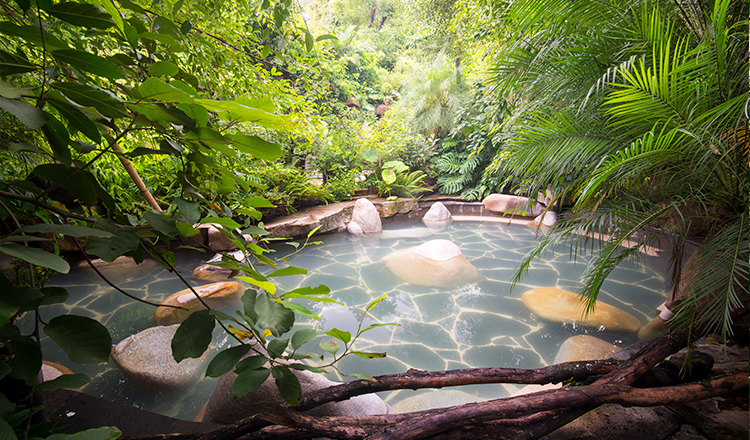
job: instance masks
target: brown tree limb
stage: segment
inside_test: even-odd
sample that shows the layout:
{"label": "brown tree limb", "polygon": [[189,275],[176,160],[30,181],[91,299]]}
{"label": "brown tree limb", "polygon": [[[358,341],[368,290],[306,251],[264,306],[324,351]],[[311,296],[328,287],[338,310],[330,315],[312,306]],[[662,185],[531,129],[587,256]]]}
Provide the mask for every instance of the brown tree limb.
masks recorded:
{"label": "brown tree limb", "polygon": [[302,396],[299,405],[293,408],[298,411],[305,411],[329,402],[337,402],[359,395],[383,391],[401,389],[440,388],[451,386],[498,383],[533,384],[557,383],[567,380],[583,380],[592,376],[610,373],[616,369],[619,364],[617,360],[607,360],[570,362],[536,369],[492,368],[481,368],[445,371],[430,371],[410,370],[405,373],[378,376],[368,380],[358,380],[319,390]]}

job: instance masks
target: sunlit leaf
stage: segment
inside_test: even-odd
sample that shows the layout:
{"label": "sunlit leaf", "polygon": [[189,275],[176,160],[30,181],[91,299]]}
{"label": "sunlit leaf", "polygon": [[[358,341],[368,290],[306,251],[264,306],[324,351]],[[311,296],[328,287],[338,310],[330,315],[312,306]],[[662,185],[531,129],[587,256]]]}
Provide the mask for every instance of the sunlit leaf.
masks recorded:
{"label": "sunlit leaf", "polygon": [[323,342],[319,344],[322,349],[334,355],[337,353],[340,348],[340,344],[333,340]]}
{"label": "sunlit leaf", "polygon": [[113,63],[97,55],[85,51],[70,49],[56,50],[49,53],[57,59],[68,64],[81,71],[97,75],[110,79],[124,79],[125,76],[120,68]]}
{"label": "sunlit leaf", "polygon": [[57,18],[73,25],[88,28],[106,29],[115,25],[115,23],[110,15],[96,7],[90,4],[74,2],[63,2],[51,6],[45,9],[46,12]]}
{"label": "sunlit leaf", "polygon": [[33,71],[38,69],[38,67],[32,64],[25,59],[14,54],[1,50],[0,51],[0,76],[4,76]]}
{"label": "sunlit leaf", "polygon": [[366,308],[366,312],[370,310],[374,307],[379,303],[384,300],[388,298],[388,294],[385,294],[371,302]]}
{"label": "sunlit leaf", "polygon": [[237,150],[243,153],[251,155],[259,159],[269,160],[270,161],[275,160],[283,156],[283,152],[281,146],[277,144],[269,142],[257,136],[252,136],[238,133],[236,134],[230,134],[226,136],[232,141],[232,146]]}
{"label": "sunlit leaf", "polygon": [[325,334],[333,337],[342,341],[346,344],[350,343],[351,337],[351,333],[347,331],[343,331],[339,329],[335,328],[325,332]]}
{"label": "sunlit leaf", "polygon": [[292,266],[288,266],[288,267],[276,270],[272,272],[267,275],[269,277],[277,277],[286,276],[299,275],[303,275],[308,273],[307,269]]}
{"label": "sunlit leaf", "polygon": [[17,117],[24,125],[30,129],[35,130],[40,128],[46,124],[47,119],[43,111],[36,107],[22,100],[16,99],[7,99],[0,96],[0,108]]}
{"label": "sunlit leaf", "polygon": [[377,353],[367,352],[351,351],[351,353],[363,358],[369,359],[384,358],[386,357],[386,353]]}

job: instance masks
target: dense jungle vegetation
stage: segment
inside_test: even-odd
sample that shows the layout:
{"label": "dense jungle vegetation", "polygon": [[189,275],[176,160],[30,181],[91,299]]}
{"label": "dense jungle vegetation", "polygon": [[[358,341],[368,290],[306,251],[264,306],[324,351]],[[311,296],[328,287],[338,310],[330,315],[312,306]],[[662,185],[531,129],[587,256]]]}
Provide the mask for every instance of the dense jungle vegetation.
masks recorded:
{"label": "dense jungle vegetation", "polygon": [[[358,191],[405,198],[432,191],[476,201],[493,192],[551,196],[562,221],[540,239],[528,260],[580,233],[608,232],[608,239],[587,241],[578,251],[596,253],[581,290],[592,303],[609,271],[642,248],[670,235],[678,280],[687,237],[698,237],[703,244],[687,298],[673,322],[697,334],[716,333],[731,339],[735,322],[747,320],[750,175],[748,171],[748,4],[737,0],[618,1],[503,0],[261,0],[77,0],[0,0],[0,251],[16,259],[15,270],[0,276],[0,377],[33,386],[43,357],[37,341],[46,334],[79,363],[107,362],[112,341],[106,328],[90,318],[63,314],[43,323],[38,309],[67,300],[65,289],[44,286],[51,273],[67,273],[70,267],[57,238],[73,237],[81,251],[109,262],[125,254],[139,261],[149,257],[174,270],[173,237],[195,235],[197,223],[215,223],[249,257],[241,264],[227,258],[222,264],[241,273],[241,279],[260,288],[243,297],[244,312],[235,317],[208,310],[192,314],[176,334],[176,360],[202,355],[215,325],[241,327],[237,346],[216,356],[209,373],[217,376],[231,370],[250,349],[241,339],[249,335],[268,345],[268,357],[239,374],[251,390],[272,374],[289,404],[299,402],[299,383],[280,359],[305,358],[296,350],[319,335],[305,330],[286,337],[297,313],[311,313],[288,298],[327,301],[325,285],[278,293],[272,278],[304,272],[303,268],[278,269],[262,245],[243,242],[242,233],[264,238],[263,221],[308,205],[348,200]],[[52,438],[51,424],[32,424],[33,402],[0,393],[0,438]],[[331,369],[342,355],[377,357],[384,354],[351,352],[355,334],[328,331]],[[89,379],[76,375],[35,388],[80,387]],[[25,313],[37,316],[33,334],[23,334],[14,324]],[[112,431],[101,430],[87,439],[113,438]]]}

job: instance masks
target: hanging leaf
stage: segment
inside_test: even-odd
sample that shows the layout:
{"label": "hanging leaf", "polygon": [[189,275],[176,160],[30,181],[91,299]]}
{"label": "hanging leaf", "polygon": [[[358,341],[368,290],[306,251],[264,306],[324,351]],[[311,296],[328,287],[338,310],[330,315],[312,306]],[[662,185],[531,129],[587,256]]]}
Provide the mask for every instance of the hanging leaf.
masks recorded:
{"label": "hanging leaf", "polygon": [[97,55],[92,54],[88,52],[77,50],[67,49],[65,50],[57,50],[50,52],[52,56],[59,60],[68,64],[81,71],[104,77],[110,79],[124,79],[125,76],[118,66],[111,62]]}
{"label": "hanging leaf", "polygon": [[350,343],[351,337],[351,333],[347,331],[343,331],[339,329],[335,328],[334,328],[324,333],[326,334],[342,341],[346,344]]}
{"label": "hanging leaf", "polygon": [[114,21],[110,15],[96,7],[90,4],[74,2],[62,2],[49,7],[44,11],[55,17],[70,24],[87,28],[91,28],[106,29],[115,25]]}
{"label": "hanging leaf", "polygon": [[190,20],[185,20],[180,27],[180,30],[183,35],[187,35],[189,33],[192,28],[192,24]]}
{"label": "hanging leaf", "polygon": [[208,310],[200,310],[189,315],[179,326],[172,340],[171,345],[173,357],[177,363],[187,358],[199,358],[207,350],[212,338],[212,333],[215,326],[215,320]]}
{"label": "hanging leaf", "polygon": [[340,348],[340,344],[333,340],[323,342],[319,344],[321,348],[325,351],[330,353],[335,356],[335,355],[338,351]]}
{"label": "hanging leaf", "polygon": [[219,377],[232,370],[239,361],[250,351],[250,345],[240,345],[226,349],[216,354],[207,367],[205,375],[207,377]]}
{"label": "hanging leaf", "polygon": [[22,88],[18,88],[4,81],[0,81],[0,96],[9,99],[18,99],[24,96],[32,96],[31,88],[26,87]]}
{"label": "hanging leaf", "polygon": [[185,223],[192,224],[190,225],[197,223],[200,219],[200,203],[188,201],[180,197],[174,199],[174,202],[177,206],[180,214]]}
{"label": "hanging leaf", "polygon": [[96,255],[105,261],[110,262],[130,251],[134,251],[138,248],[139,242],[137,231],[131,227],[118,228],[110,238],[90,237],[87,241],[86,248],[86,252]]}
{"label": "hanging leaf", "polygon": [[267,275],[270,277],[291,276],[296,275],[304,275],[308,273],[307,269],[291,266],[285,268],[276,270]]}
{"label": "hanging leaf", "polygon": [[103,325],[91,318],[74,315],[62,315],[51,319],[49,323],[44,326],[44,333],[48,336],[61,348],[65,351],[72,362],[81,363],[97,364],[107,362],[111,349],[112,341],[108,331]]}
{"label": "hanging leaf", "polygon": [[239,151],[257,158],[272,161],[277,159],[283,156],[282,148],[277,144],[269,142],[257,136],[251,136],[239,133],[227,135],[226,137],[233,141],[232,146]]}
{"label": "hanging leaf", "polygon": [[160,76],[173,76],[179,73],[179,67],[173,63],[168,61],[156,61],[149,69],[149,75]]}
{"label": "hanging leaf", "polygon": [[120,31],[123,32],[124,30],[124,22],[122,16],[120,12],[115,5],[112,0],[99,0],[101,4],[113,20]]}
{"label": "hanging leaf", "polygon": [[243,281],[256,286],[270,293],[271,294],[275,294],[277,287],[271,282],[258,280],[251,277],[243,276],[236,277],[236,279]]}
{"label": "hanging leaf", "polygon": [[317,337],[317,330],[309,328],[299,330],[294,333],[291,340],[293,350],[298,350],[301,346],[313,340]]}
{"label": "hanging leaf", "polygon": [[289,339],[285,339],[281,340],[279,339],[275,339],[270,341],[267,347],[267,351],[270,358],[278,358],[282,356],[284,351],[288,347]]}
{"label": "hanging leaf", "polygon": [[73,237],[85,237],[89,236],[104,237],[111,237],[113,233],[99,229],[80,226],[41,223],[39,224],[25,226],[16,230],[15,232],[38,233],[56,233]]}
{"label": "hanging leaf", "polygon": [[52,391],[60,389],[77,389],[82,387],[89,383],[91,380],[86,374],[82,374],[64,374],[52,380],[45,381],[35,386],[33,390],[34,392],[41,391]]}
{"label": "hanging leaf", "polygon": [[42,127],[42,131],[53,153],[54,158],[65,166],[71,166],[72,160],[68,146],[70,141],[68,132],[65,126],[51,114],[45,112],[45,116],[48,121]]}
{"label": "hanging leaf", "polygon": [[158,231],[166,235],[171,238],[176,236],[180,233],[175,224],[175,220],[171,219],[167,214],[159,214],[152,212],[146,211],[148,212],[144,212],[144,219],[146,219],[149,225]]}
{"label": "hanging leaf", "polygon": [[254,355],[241,360],[237,365],[235,369],[235,373],[239,374],[248,369],[252,370],[256,370],[262,368],[269,360],[266,356]]}
{"label": "hanging leaf", "polygon": [[58,101],[49,100],[49,104],[54,108],[72,125],[90,139],[96,143],[101,142],[101,135],[95,123],[79,109],[71,105]]}
{"label": "hanging leaf", "polygon": [[196,99],[195,103],[203,106],[212,111],[219,113],[227,111],[241,120],[258,123],[260,125],[271,127],[279,127],[285,125],[285,120],[280,116],[266,112],[260,109],[248,107],[240,103],[229,101],[220,101],[205,99]]}
{"label": "hanging leaf", "polygon": [[386,353],[361,352],[357,351],[351,351],[351,353],[363,358],[369,359],[384,358],[386,357]]}
{"label": "hanging leaf", "polygon": [[7,99],[0,96],[0,108],[16,116],[27,128],[34,130],[41,128],[47,121],[45,114],[38,108],[22,100],[16,99]]}
{"label": "hanging leaf", "polygon": [[42,353],[36,341],[30,337],[13,337],[3,341],[3,343],[13,357],[7,362],[12,370],[8,375],[13,378],[23,380],[30,385],[34,383],[41,368],[42,362]]}
{"label": "hanging leaf", "polygon": [[314,39],[312,35],[309,31],[309,30],[305,28],[303,29],[304,33],[305,44],[307,52],[308,52],[312,51],[314,44]]}
{"label": "hanging leaf", "polygon": [[275,301],[267,294],[262,293],[258,295],[255,305],[255,312],[258,316],[256,323],[258,327],[271,330],[272,334],[277,337],[289,331],[294,323],[295,317],[293,312],[285,307],[281,304]]}
{"label": "hanging leaf", "polygon": [[232,393],[236,398],[240,398],[248,393],[257,390],[269,377],[271,370],[263,368],[264,369],[248,369],[241,372],[235,380],[232,389]]}
{"label": "hanging leaf", "polygon": [[63,259],[56,255],[37,248],[28,247],[16,244],[8,244],[4,245],[0,245],[0,251],[12,257],[18,258],[38,266],[49,268],[64,274],[68,272],[70,268],[68,263]]}
{"label": "hanging leaf", "polygon": [[33,71],[38,69],[38,67],[32,64],[25,59],[17,55],[1,50],[0,51],[0,76],[4,76]]}
{"label": "hanging leaf", "polygon": [[209,216],[204,218],[199,221],[200,224],[218,224],[226,227],[232,229],[240,228],[241,227],[238,223],[233,220],[229,218],[223,217],[217,217]]}
{"label": "hanging leaf", "polygon": [[273,370],[272,371],[276,385],[279,391],[279,392],[286,402],[295,407],[299,403],[299,399],[301,394],[301,385],[296,375],[286,366],[282,366]]}
{"label": "hanging leaf", "polygon": [[52,88],[59,91],[71,100],[85,107],[93,107],[103,115],[115,118],[124,117],[128,116],[125,104],[104,91],[85,84],[66,82],[56,82],[52,84]]}

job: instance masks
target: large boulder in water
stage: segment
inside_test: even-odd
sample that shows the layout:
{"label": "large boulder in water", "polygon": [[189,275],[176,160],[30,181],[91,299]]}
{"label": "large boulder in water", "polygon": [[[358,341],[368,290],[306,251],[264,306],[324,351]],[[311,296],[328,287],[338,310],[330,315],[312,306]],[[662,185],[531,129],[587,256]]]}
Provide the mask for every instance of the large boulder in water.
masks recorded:
{"label": "large boulder in water", "polygon": [[[158,325],[168,325],[182,322],[193,312],[204,309],[203,305],[196,297],[192,290],[188,289],[184,289],[170,296],[160,304],[164,305],[177,306],[184,308],[182,309],[171,307],[158,307],[155,314],[155,320]],[[239,304],[241,296],[245,289],[239,282],[218,282],[195,288],[193,289],[209,307],[218,309],[232,305]]]}
{"label": "large boulder in water", "polygon": [[457,245],[447,240],[439,239],[428,241],[421,245],[410,249],[395,252],[382,258],[382,262],[397,276],[407,282],[419,285],[445,287],[451,287],[478,280],[480,276],[479,270],[468,261]]}
{"label": "large boulder in water", "polygon": [[187,358],[178,363],[174,359],[172,355],[171,341],[179,325],[175,324],[170,326],[158,326],[147,329],[123,340],[113,347],[111,354],[113,360],[125,376],[139,386],[166,391],[179,389],[198,379],[203,369],[203,365],[208,352],[204,353],[200,358]]}
{"label": "large boulder in water", "polygon": [[378,233],[382,231],[382,223],[377,208],[368,200],[363,198],[356,200],[352,214],[352,219],[347,228],[350,233],[357,235]]}
{"label": "large boulder in water", "polygon": [[606,359],[621,349],[604,340],[587,335],[578,335],[569,338],[562,343],[554,360],[553,364],[576,361]]}
{"label": "large boulder in water", "polygon": [[[285,405],[285,401],[280,394],[274,381],[271,376],[257,389],[240,398],[234,397],[231,390],[237,375],[232,371],[221,376],[205,407],[205,411],[202,421],[223,424],[230,424],[259,413],[267,407],[275,407]],[[373,394],[367,394],[354,397],[344,401],[327,403],[304,413],[315,416],[343,416],[347,417],[386,414],[392,413],[392,409],[379,397]],[[339,384],[325,378],[319,374],[303,370],[290,370],[298,377],[303,395],[319,389],[325,388]]]}
{"label": "large boulder in water", "polygon": [[580,295],[557,288],[537,288],[525,292],[522,296],[523,303],[529,310],[541,318],[549,321],[595,327],[603,327],[610,330],[616,330],[634,332],[639,331],[640,323],[636,317],[613,306],[597,301],[593,312],[584,317],[584,304]]}
{"label": "large boulder in water", "polygon": [[543,209],[542,205],[536,202],[532,203],[528,197],[518,196],[503,194],[491,194],[483,200],[484,208],[495,213],[516,215],[528,217],[534,217],[538,216],[542,213]]}
{"label": "large boulder in water", "polygon": [[430,208],[427,213],[423,216],[422,221],[442,221],[450,219],[452,217],[450,212],[445,206],[442,202],[435,202]]}

